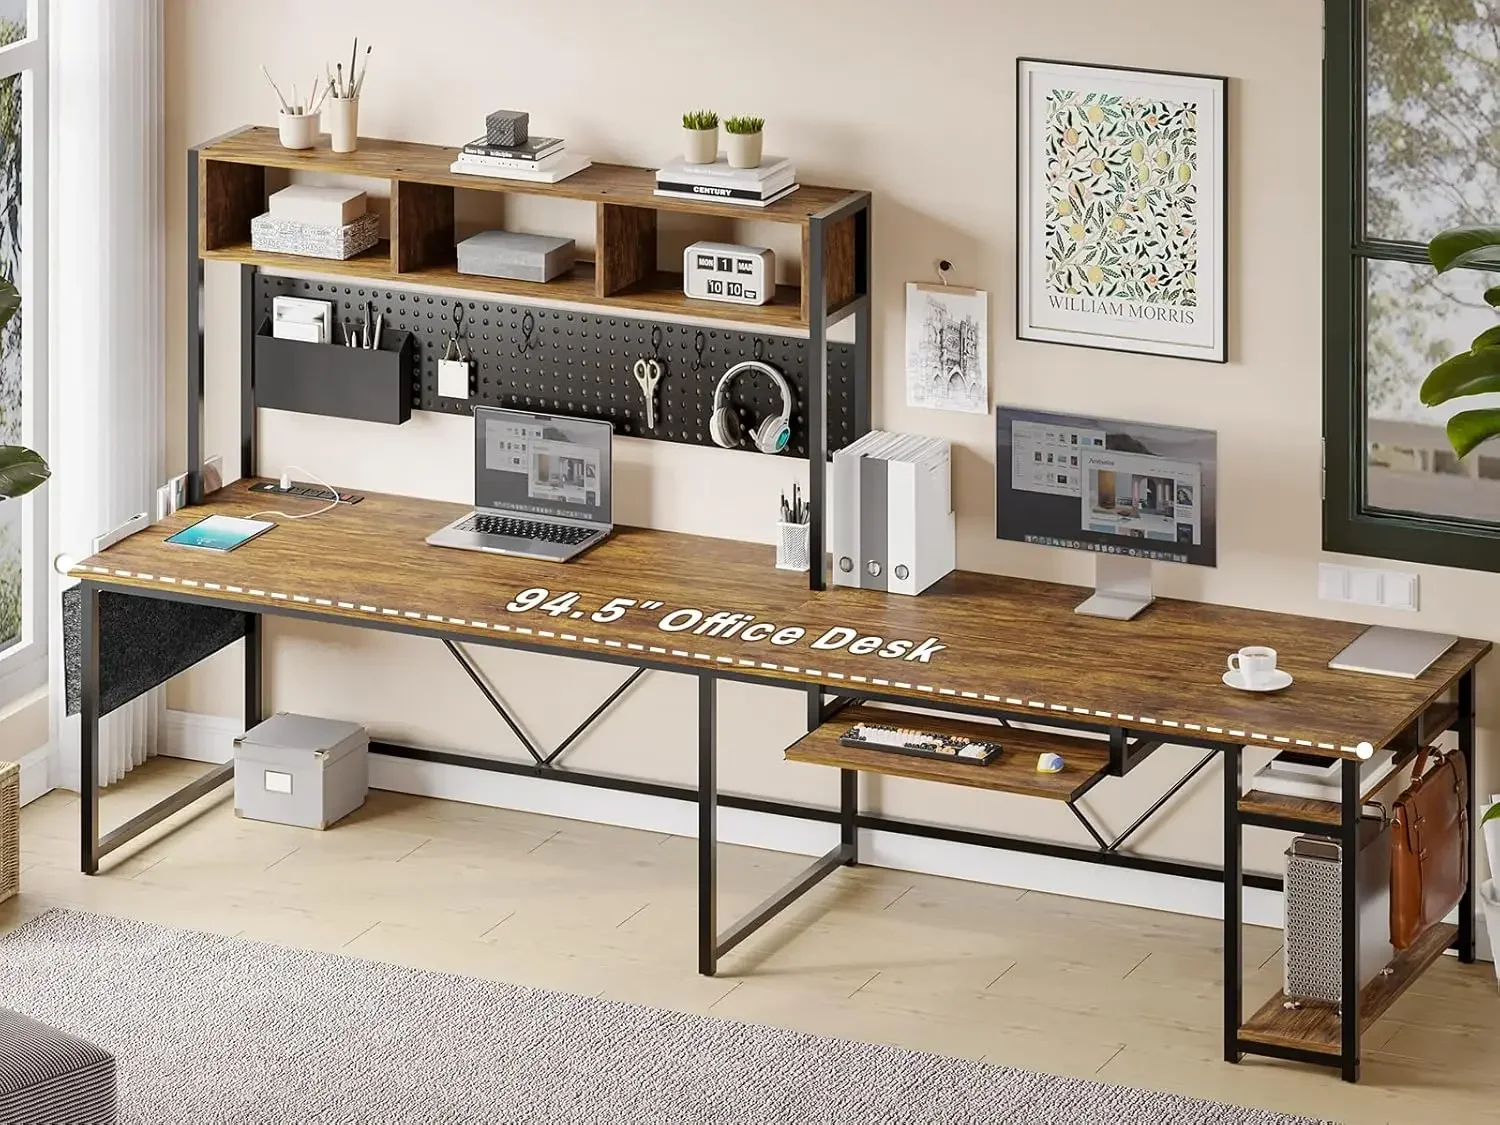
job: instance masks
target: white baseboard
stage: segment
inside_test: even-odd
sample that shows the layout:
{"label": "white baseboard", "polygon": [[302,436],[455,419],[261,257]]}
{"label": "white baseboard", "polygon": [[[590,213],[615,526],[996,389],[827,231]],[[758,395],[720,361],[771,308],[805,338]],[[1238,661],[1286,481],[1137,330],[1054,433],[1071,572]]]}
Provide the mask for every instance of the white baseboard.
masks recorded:
{"label": "white baseboard", "polygon": [[[862,864],[1212,918],[1222,917],[1222,890],[1217,884],[1201,880],[878,831],[863,831],[859,842]],[[688,802],[435,763],[377,755],[370,761],[370,782],[373,788],[689,837],[696,836],[696,807]],[[808,856],[822,855],[837,840],[832,825],[802,819],[721,807],[717,816],[720,841]],[[163,755],[218,764],[232,759],[234,739],[243,729],[235,719],[168,710]],[[1243,904],[1246,923],[1280,928],[1282,921],[1282,894],[1247,887]]]}
{"label": "white baseboard", "polygon": [[20,802],[23,806],[44,795],[53,788],[52,775],[53,754],[51,745],[45,745],[32,750],[20,758]]}

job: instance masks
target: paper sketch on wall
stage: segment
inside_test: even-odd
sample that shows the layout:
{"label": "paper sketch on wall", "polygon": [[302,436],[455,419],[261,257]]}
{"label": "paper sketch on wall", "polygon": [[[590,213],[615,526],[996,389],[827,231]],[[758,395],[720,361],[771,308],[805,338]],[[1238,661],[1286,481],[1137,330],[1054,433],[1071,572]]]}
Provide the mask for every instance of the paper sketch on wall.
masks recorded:
{"label": "paper sketch on wall", "polygon": [[945,285],[908,284],[906,294],[906,405],[978,413],[988,413],[988,292]]}

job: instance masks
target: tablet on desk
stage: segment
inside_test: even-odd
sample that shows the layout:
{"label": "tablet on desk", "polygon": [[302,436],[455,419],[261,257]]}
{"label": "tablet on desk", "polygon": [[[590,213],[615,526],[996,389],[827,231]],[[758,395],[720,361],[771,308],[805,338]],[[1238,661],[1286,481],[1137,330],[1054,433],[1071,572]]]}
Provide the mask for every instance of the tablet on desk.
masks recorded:
{"label": "tablet on desk", "polygon": [[168,537],[166,543],[219,552],[231,551],[274,527],[275,522],[215,514],[206,517]]}

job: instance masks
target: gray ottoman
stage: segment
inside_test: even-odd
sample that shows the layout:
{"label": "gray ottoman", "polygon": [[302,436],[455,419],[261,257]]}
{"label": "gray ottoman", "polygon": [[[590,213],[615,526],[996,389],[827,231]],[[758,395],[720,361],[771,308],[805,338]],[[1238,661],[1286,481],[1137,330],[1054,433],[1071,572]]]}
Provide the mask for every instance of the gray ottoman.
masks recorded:
{"label": "gray ottoman", "polygon": [[95,1045],[17,1013],[0,1008],[0,1125],[113,1125],[117,1120],[117,1098],[114,1056]]}

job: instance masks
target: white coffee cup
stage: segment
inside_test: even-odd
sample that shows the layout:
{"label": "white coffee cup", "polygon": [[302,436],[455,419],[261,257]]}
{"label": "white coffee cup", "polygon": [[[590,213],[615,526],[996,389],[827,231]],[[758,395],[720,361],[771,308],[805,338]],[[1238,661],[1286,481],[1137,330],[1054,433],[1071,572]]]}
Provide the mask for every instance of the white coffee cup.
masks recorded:
{"label": "white coffee cup", "polygon": [[1259,686],[1265,684],[1273,677],[1277,667],[1277,651],[1264,646],[1247,646],[1228,656],[1228,668],[1237,673],[1247,686]]}

